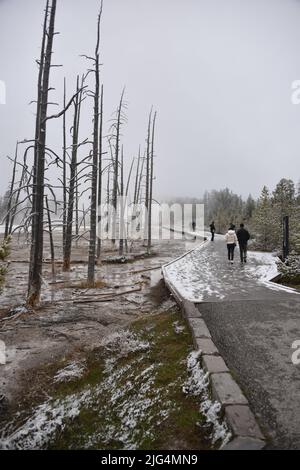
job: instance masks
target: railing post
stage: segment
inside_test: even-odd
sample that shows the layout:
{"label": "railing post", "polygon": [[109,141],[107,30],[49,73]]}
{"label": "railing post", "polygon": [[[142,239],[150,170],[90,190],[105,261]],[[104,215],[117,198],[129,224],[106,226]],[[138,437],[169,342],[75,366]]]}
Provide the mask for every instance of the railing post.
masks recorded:
{"label": "railing post", "polygon": [[283,219],[283,259],[285,260],[289,254],[289,216],[284,216]]}

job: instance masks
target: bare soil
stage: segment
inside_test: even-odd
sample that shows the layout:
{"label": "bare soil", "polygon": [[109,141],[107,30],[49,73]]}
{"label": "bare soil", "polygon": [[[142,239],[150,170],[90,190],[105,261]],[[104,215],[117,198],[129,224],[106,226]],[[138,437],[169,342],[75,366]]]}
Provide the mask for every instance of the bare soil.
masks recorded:
{"label": "bare soil", "polygon": [[[161,277],[161,266],[191,248],[194,243],[180,240],[170,240],[154,243],[152,256],[146,256],[142,242],[137,242],[131,247],[127,262],[119,263],[109,261],[118,253],[111,244],[104,245],[101,260],[96,266],[97,288],[86,288],[88,246],[84,239],[73,248],[71,270],[67,273],[62,272],[62,243],[60,234],[55,235],[55,251],[56,255],[55,276],[53,277],[49,246],[46,245],[44,255],[43,288],[40,306],[32,312],[22,309],[26,297],[29,253],[29,245],[23,236],[13,238],[10,255],[7,260],[8,268],[0,295],[1,300],[0,315],[0,338],[6,345],[7,363],[0,366],[0,395],[2,399],[0,410],[2,417],[15,408],[17,403],[24,398],[24,393],[28,387],[33,390],[36,373],[59,361],[72,358],[79,359],[99,346],[100,340],[113,332],[125,327],[141,316],[153,313],[159,313],[164,301],[169,297]],[[37,394],[44,388],[36,384]]]}

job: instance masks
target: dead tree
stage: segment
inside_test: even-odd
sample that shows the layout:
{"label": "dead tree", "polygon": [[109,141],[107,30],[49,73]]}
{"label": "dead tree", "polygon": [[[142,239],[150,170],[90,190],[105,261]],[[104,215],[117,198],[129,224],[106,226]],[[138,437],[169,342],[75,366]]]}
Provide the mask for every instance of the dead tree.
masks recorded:
{"label": "dead tree", "polygon": [[[145,207],[144,230],[144,242],[145,244],[148,237],[148,230],[149,230],[148,226],[149,218],[148,219],[149,203],[150,181],[150,164],[151,154],[150,156],[151,148],[151,130],[152,114],[152,110],[151,110],[149,115],[148,124],[147,136],[146,159],[146,171],[145,194]],[[148,248],[148,244],[147,242],[147,246]]]}
{"label": "dead tree", "polygon": [[100,37],[100,27],[102,11],[102,0],[97,24],[97,36],[94,61],[95,87],[95,90],[93,94],[94,100],[94,115],[93,138],[92,168],[91,177],[91,196],[90,219],[90,235],[89,244],[88,267],[88,278],[87,280],[89,285],[94,285],[95,279],[96,242],[97,228],[97,187],[98,181],[99,147],[99,105],[100,83],[99,73],[100,71],[99,55]]}
{"label": "dead tree", "polygon": [[78,95],[78,92],[73,96],[63,110],[56,114],[47,116],[47,112],[49,103],[48,101],[50,77],[53,42],[55,31],[56,0],[52,0],[50,10],[48,0],[46,6],[41,51],[41,57],[38,63],[39,67],[38,81],[37,108],[36,123],[34,145],[34,160],[32,174],[32,180],[31,213],[30,217],[31,221],[31,247],[28,284],[27,305],[33,307],[39,302],[42,282],[42,274],[44,218],[44,197],[45,187],[48,187],[53,193],[52,189],[45,178],[46,156],[50,154],[55,156],[55,161],[59,161],[60,157],[51,150],[46,147],[47,126],[48,120],[59,118],[66,112]]}
{"label": "dead tree", "polygon": [[113,216],[112,225],[112,229],[113,237],[112,242],[115,243],[115,238],[117,229],[116,225],[117,219],[118,201],[118,197],[120,193],[119,180],[120,156],[120,147],[121,127],[123,123],[125,118],[123,114],[123,108],[126,106],[124,102],[124,97],[125,89],[123,89],[117,110],[116,115],[115,121],[111,127],[112,135],[110,141],[113,141],[112,155],[113,171],[113,177],[112,200],[112,204],[114,212]]}
{"label": "dead tree", "polygon": [[14,161],[13,162],[13,170],[11,182],[10,187],[7,204],[7,212],[5,220],[5,230],[4,237],[6,238],[11,232],[10,228],[11,226],[11,211],[13,203],[14,195],[14,190],[16,174],[17,161],[18,157],[18,142],[16,145]]}
{"label": "dead tree", "polygon": [[70,177],[68,191],[67,217],[66,221],[65,238],[63,269],[65,272],[70,270],[72,242],[73,221],[74,211],[74,205],[76,193],[76,185],[78,184],[77,177],[77,162],[78,144],[79,122],[80,117],[81,95],[79,87],[79,76],[77,76],[77,83],[76,87],[77,91],[77,95],[76,99],[74,103],[74,111],[72,131],[72,146],[70,166]]}
{"label": "dead tree", "polygon": [[[63,253],[65,249],[66,230],[67,214],[67,157],[67,151],[66,128],[66,113],[63,116],[63,156],[62,169],[63,167],[62,175],[63,197]],[[66,80],[64,77],[64,90],[63,103],[64,109],[66,106]]]}
{"label": "dead tree", "polygon": [[124,193],[124,150],[122,145],[121,155],[120,176],[120,193],[121,199],[120,197],[119,212],[120,210],[119,217],[119,235],[120,239],[119,240],[119,255],[122,256],[124,252],[124,199],[123,201]]}
{"label": "dead tree", "polygon": [[135,206],[138,202],[138,187],[140,175],[139,171],[140,169],[140,163],[141,159],[140,152],[140,146],[139,149],[137,161],[136,174],[135,178],[134,195],[133,202]]}
{"label": "dead tree", "polygon": [[154,147],[155,129],[156,117],[157,113],[155,111],[152,124],[151,146],[150,159],[149,184],[149,193],[148,216],[148,239],[147,248],[148,254],[150,254],[151,248],[151,244],[152,238],[151,240],[152,232],[152,214],[153,192],[153,180],[154,158]]}
{"label": "dead tree", "polygon": [[39,65],[38,90],[35,141],[34,170],[32,208],[32,231],[31,250],[29,274],[27,304],[33,307],[39,301],[41,288],[42,276],[43,240],[44,195],[45,152],[46,142],[48,98],[50,74],[53,42],[55,31],[56,0],[52,0],[48,24],[48,2],[47,0],[46,8],[41,51],[41,59]]}
{"label": "dead tree", "polygon": [[[100,109],[100,114],[99,137],[99,158],[98,179],[98,209],[101,205],[102,201],[102,166],[103,144],[103,85],[101,86]],[[97,244],[97,259],[99,259],[101,254],[101,239],[102,238],[98,237]],[[100,229],[101,221],[101,215],[99,215],[98,218],[98,230]]]}
{"label": "dead tree", "polygon": [[142,202],[142,181],[144,174],[145,159],[145,155],[142,159],[141,167],[138,181],[138,185],[136,197],[136,204],[141,204]]}
{"label": "dead tree", "polygon": [[45,203],[47,212],[48,224],[49,240],[50,244],[51,260],[52,269],[52,273],[53,279],[55,276],[55,253],[54,248],[53,235],[51,217],[51,213],[49,207],[48,198],[46,194],[45,199]]}
{"label": "dead tree", "polygon": [[[30,198],[29,194],[28,193],[26,198],[20,201],[20,197],[25,185],[26,180],[28,184],[30,184],[31,174],[28,173],[28,168],[25,160],[25,162],[24,163],[18,162],[18,163],[22,168],[22,172],[19,181],[18,187],[14,196],[13,206],[11,212],[9,228],[9,234],[12,234],[16,216],[23,212],[22,204]],[[26,211],[25,209],[25,213],[26,215]]]}

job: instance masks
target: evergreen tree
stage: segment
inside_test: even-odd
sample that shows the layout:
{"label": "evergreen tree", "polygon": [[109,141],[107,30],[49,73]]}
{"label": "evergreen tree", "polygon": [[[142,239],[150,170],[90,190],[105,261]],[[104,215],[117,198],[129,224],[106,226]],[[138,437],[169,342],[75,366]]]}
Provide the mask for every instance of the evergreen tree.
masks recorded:
{"label": "evergreen tree", "polygon": [[254,225],[256,232],[256,239],[260,248],[264,250],[271,250],[277,247],[279,231],[276,225],[276,220],[274,220],[273,208],[271,199],[270,194],[268,188],[264,186],[261,193],[254,216]]}
{"label": "evergreen tree", "polygon": [[256,203],[250,193],[246,201],[245,206],[244,212],[244,216],[247,221],[251,220],[253,213],[256,207]]}
{"label": "evergreen tree", "polygon": [[278,211],[278,215],[281,219],[285,216],[289,216],[292,214],[295,203],[295,186],[293,180],[282,178],[276,186],[276,187],[273,193],[273,202],[274,208]]}

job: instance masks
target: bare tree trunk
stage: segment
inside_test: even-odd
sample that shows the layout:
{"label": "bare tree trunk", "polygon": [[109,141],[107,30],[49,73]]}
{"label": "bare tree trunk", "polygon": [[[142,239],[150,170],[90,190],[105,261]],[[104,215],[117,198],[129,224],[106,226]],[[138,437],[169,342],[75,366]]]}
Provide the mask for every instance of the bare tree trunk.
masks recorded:
{"label": "bare tree trunk", "polygon": [[117,112],[117,118],[115,126],[115,133],[116,131],[115,140],[115,149],[113,161],[113,166],[114,172],[112,198],[112,204],[114,209],[113,226],[112,228],[113,232],[113,238],[112,242],[115,243],[116,222],[117,216],[117,204],[119,188],[119,166],[120,142],[121,118],[122,110],[124,93],[124,89],[123,89],[120,100]]}
{"label": "bare tree trunk", "polygon": [[[76,163],[75,188],[75,227],[76,241],[76,245],[78,244],[79,228],[79,185],[80,185],[78,177],[78,169],[77,154],[76,155],[76,159],[77,165]],[[76,145],[77,153],[78,153],[79,132],[80,118],[81,110],[82,96],[82,92],[84,84],[84,76],[82,76],[81,87],[81,91],[79,96],[78,109],[77,121],[76,130],[76,134],[77,140]]]}
{"label": "bare tree trunk", "polygon": [[123,199],[124,193],[124,154],[123,147],[122,145],[121,156],[120,178],[120,204],[119,208],[120,212],[119,217],[119,234],[120,238],[119,243],[119,255],[122,256],[124,252],[124,203]]}
{"label": "bare tree trunk", "polygon": [[82,211],[83,209],[83,218],[84,232],[86,231],[86,219],[85,208],[83,204],[82,208],[83,206]]}
{"label": "bare tree trunk", "polygon": [[19,181],[19,184],[14,201],[14,206],[11,214],[9,230],[8,234],[11,234],[13,230],[13,227],[15,219],[17,212],[17,207],[19,206],[19,202],[20,196],[24,182],[26,171],[26,169],[24,165],[23,165],[21,177]]}
{"label": "bare tree trunk", "polygon": [[47,211],[48,223],[49,236],[50,246],[51,257],[52,271],[52,276],[54,279],[55,275],[55,255],[53,238],[52,225],[51,220],[51,216],[49,208],[48,199],[47,194],[45,197],[45,202]]}
{"label": "bare tree trunk", "polygon": [[141,187],[143,175],[145,162],[145,158],[143,158],[142,161],[140,172],[138,186],[136,200],[137,205],[140,201],[141,203]]}
{"label": "bare tree trunk", "polygon": [[98,176],[99,142],[99,94],[100,90],[99,69],[99,56],[100,34],[100,25],[102,10],[102,1],[98,17],[97,30],[97,41],[95,51],[95,81],[94,104],[94,118],[93,141],[92,175],[91,188],[91,198],[90,221],[90,236],[89,245],[88,268],[88,285],[94,285],[95,279],[96,242],[97,224],[97,192]]}
{"label": "bare tree trunk", "polygon": [[133,202],[134,200],[134,205],[137,204],[137,200],[138,200],[137,196],[138,190],[139,174],[140,160],[141,160],[140,155],[140,146],[139,148],[137,164],[136,173],[135,182],[134,193],[134,197]]}
{"label": "bare tree trunk", "polygon": [[32,230],[32,253],[29,274],[28,291],[27,304],[33,306],[39,301],[41,288],[42,276],[43,240],[44,195],[45,150],[46,142],[46,131],[49,85],[51,63],[56,9],[56,0],[52,1],[48,30],[43,33],[43,44],[46,36],[47,41],[41,81],[42,85],[38,99],[38,106],[40,103],[40,114],[36,131],[37,149],[35,161],[36,168],[34,171],[36,178],[34,184],[36,190],[33,199]]}
{"label": "bare tree trunk", "polygon": [[[106,196],[106,203],[109,208],[111,202],[111,198],[110,191],[111,191],[110,186],[111,172],[109,167],[108,170],[107,179]],[[109,228],[109,220],[106,224],[106,228],[105,229],[108,234]]]}
{"label": "bare tree trunk", "polygon": [[10,233],[9,228],[10,230],[11,211],[14,194],[14,189],[16,173],[16,168],[18,156],[18,142],[16,145],[14,161],[13,166],[13,170],[11,183],[10,188],[8,201],[7,206],[7,213],[5,221],[5,230],[4,237],[6,238]]}
{"label": "bare tree trunk", "polygon": [[76,175],[75,177],[76,181],[75,188],[76,186],[75,195],[75,228],[76,242],[76,246],[78,242],[79,230],[79,209],[78,205],[79,201],[78,182],[77,173],[77,167],[76,170]]}
{"label": "bare tree trunk", "polygon": [[[66,234],[67,212],[67,173],[66,169],[67,167],[66,158],[67,154],[66,147],[67,149],[66,132],[66,116],[64,113],[63,118],[63,173],[62,177],[63,187],[63,257],[65,252]],[[64,109],[66,106],[66,80],[64,77],[64,94],[63,103]]]}
{"label": "bare tree trunk", "polygon": [[[72,146],[72,153],[71,157],[70,168],[69,195],[67,211],[66,231],[65,236],[65,245],[64,254],[63,271],[70,271],[71,254],[72,244],[73,220],[74,212],[74,202],[76,185],[77,167],[78,136],[78,132],[79,128],[78,124],[80,101],[81,98],[77,95],[74,105],[73,129]],[[79,76],[77,76],[77,93],[79,90]]]}
{"label": "bare tree trunk", "polygon": [[148,237],[148,221],[149,199],[149,194],[150,172],[150,147],[151,131],[151,127],[152,109],[149,115],[148,127],[147,138],[146,159],[146,179],[145,200],[145,216],[144,225],[145,223],[144,232],[144,239],[145,237],[144,243]]}
{"label": "bare tree trunk", "polygon": [[149,179],[150,177],[149,186],[149,197],[148,218],[148,245],[147,249],[149,255],[151,250],[152,232],[152,211],[153,189],[153,176],[154,154],[154,146],[155,128],[156,116],[156,112],[155,112],[152,125],[151,149],[150,162],[150,172]]}
{"label": "bare tree trunk", "polygon": [[36,239],[35,241],[36,234],[36,230],[34,230],[34,226],[37,218],[36,212],[37,188],[37,179],[38,157],[38,142],[40,130],[41,109],[42,97],[42,83],[44,71],[45,56],[45,52],[47,36],[47,25],[49,13],[49,0],[47,0],[46,5],[44,18],[43,31],[41,50],[39,65],[39,69],[37,89],[37,104],[36,117],[35,132],[34,155],[33,171],[32,180],[33,187],[32,192],[32,207],[31,211],[32,217],[31,244],[29,273],[28,290],[29,291],[30,280],[31,280],[33,276],[34,262]]}
{"label": "bare tree trunk", "polygon": [[[99,138],[99,159],[98,180],[98,209],[101,205],[102,201],[102,163],[103,141],[103,84],[101,87],[100,110],[100,115]],[[99,259],[101,254],[101,239],[102,238],[98,237],[97,244],[97,259]],[[101,224],[101,216],[102,215],[98,216],[98,229],[100,228]]]}

